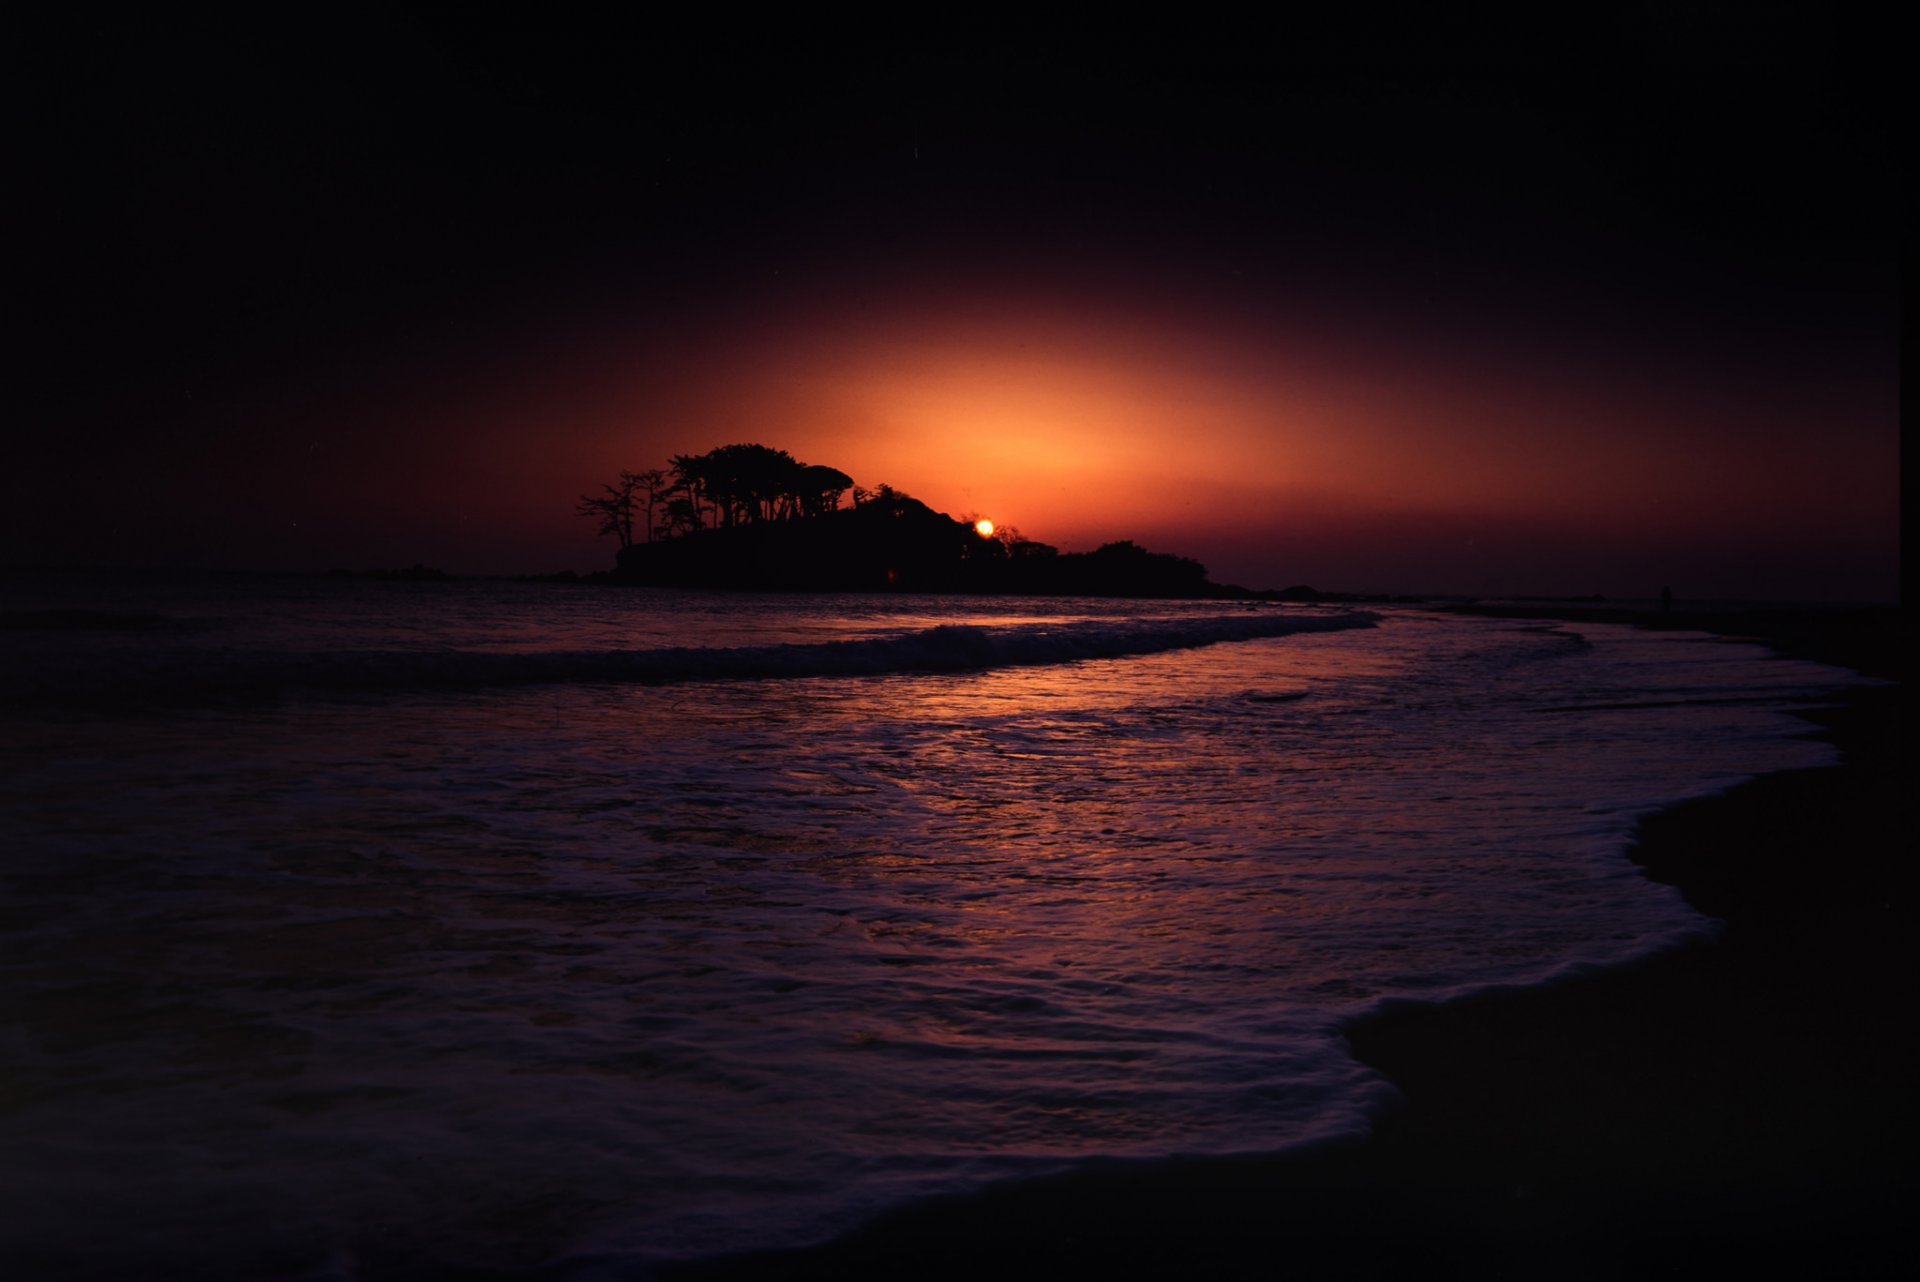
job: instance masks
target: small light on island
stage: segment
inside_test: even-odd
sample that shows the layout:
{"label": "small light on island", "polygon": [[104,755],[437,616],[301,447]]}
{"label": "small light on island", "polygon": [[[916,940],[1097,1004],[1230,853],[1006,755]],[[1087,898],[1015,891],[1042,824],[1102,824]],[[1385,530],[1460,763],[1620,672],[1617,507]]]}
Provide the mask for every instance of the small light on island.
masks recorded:
{"label": "small light on island", "polygon": [[992,537],[995,527],[992,521],[984,517],[975,522],[975,528],[978,534],[984,538]]}

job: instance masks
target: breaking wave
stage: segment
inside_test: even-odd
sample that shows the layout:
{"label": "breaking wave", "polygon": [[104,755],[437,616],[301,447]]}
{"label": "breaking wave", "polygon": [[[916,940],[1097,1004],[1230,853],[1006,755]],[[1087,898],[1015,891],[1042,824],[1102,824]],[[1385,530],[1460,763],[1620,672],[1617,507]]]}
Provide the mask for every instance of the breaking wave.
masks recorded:
{"label": "breaking wave", "polygon": [[0,685],[0,701],[18,706],[87,704],[249,702],[301,693],[366,694],[434,690],[469,690],[542,684],[653,684],[961,672],[1143,655],[1223,643],[1372,626],[1379,616],[1364,611],[1308,614],[1250,611],[1245,613],[999,626],[943,625],[881,638],[737,647],[677,647],[631,650],[487,651],[353,650],[267,653],[205,649],[118,650],[110,655],[70,653],[11,668]]}

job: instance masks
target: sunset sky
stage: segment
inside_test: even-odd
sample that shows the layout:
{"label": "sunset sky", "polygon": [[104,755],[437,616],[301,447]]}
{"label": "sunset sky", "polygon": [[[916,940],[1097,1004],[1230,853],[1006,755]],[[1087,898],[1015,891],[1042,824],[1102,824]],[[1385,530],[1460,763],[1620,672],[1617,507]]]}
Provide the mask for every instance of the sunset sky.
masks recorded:
{"label": "sunset sky", "polygon": [[0,562],[315,569],[431,564],[470,573],[602,569],[613,550],[571,506],[613,474],[734,441],[758,441],[1074,551],[1119,538],[1198,558],[1223,582],[1373,591],[1892,600],[1898,593],[1899,144],[1870,34],[1803,7],[1679,8],[1524,30],[1489,17],[1176,31],[662,32],[365,17],[239,27],[154,20],[37,33],[21,45],[25,344]]}

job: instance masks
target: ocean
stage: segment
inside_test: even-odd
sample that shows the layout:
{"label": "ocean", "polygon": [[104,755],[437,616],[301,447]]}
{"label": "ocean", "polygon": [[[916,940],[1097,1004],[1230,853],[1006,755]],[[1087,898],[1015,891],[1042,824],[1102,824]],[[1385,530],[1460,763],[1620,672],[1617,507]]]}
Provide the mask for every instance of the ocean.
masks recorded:
{"label": "ocean", "polygon": [[655,1263],[814,1243],[914,1201],[1092,1164],[1278,1151],[1366,1131],[1393,1088],[1349,1055],[1341,1028],[1372,1011],[1617,965],[1715,929],[1627,857],[1638,817],[1762,773],[1833,761],[1793,713],[1859,679],[1702,634],[1462,617],[1401,607],[882,596],[744,596],[574,584],[229,576],[90,575],[8,580],[0,637],[0,1261],[34,1277],[356,1278],[478,1266],[639,1278]]}

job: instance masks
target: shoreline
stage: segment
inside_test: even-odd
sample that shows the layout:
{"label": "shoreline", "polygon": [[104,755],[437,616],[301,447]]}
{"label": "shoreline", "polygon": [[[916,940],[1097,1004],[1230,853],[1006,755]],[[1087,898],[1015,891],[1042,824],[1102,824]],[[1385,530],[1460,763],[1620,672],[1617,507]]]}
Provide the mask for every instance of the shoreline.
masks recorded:
{"label": "shoreline", "polygon": [[1903,607],[1886,605],[1795,606],[1791,607],[1745,606],[1720,609],[1661,609],[1599,605],[1427,603],[1419,607],[1437,612],[1492,618],[1553,620],[1566,623],[1597,622],[1661,630],[1698,631],[1732,639],[1758,641],[1782,655],[1846,668],[1867,676],[1896,679],[1905,672],[1899,644],[1904,626]]}
{"label": "shoreline", "polygon": [[[1857,688],[1803,717],[1842,752],[1841,765],[1769,774],[1646,817],[1630,855],[1651,879],[1677,886],[1695,908],[1726,923],[1722,935],[1595,975],[1376,1015],[1347,1030],[1355,1054],[1403,1093],[1368,1137],[1272,1156],[1169,1161],[1142,1168],[1095,1168],[903,1208],[822,1246],[663,1266],[668,1280],[1018,1276],[1160,1278],[1201,1267],[1304,1277],[1638,1277],[1711,1268],[1747,1277],[1902,1277],[1916,1252],[1904,1219],[1914,1196],[1916,1035],[1894,999],[1909,970],[1914,907],[1906,900],[1897,685]],[[1693,629],[1763,641],[1777,651],[1891,679],[1899,675],[1899,609],[1692,614],[1456,607],[1457,612]]]}

